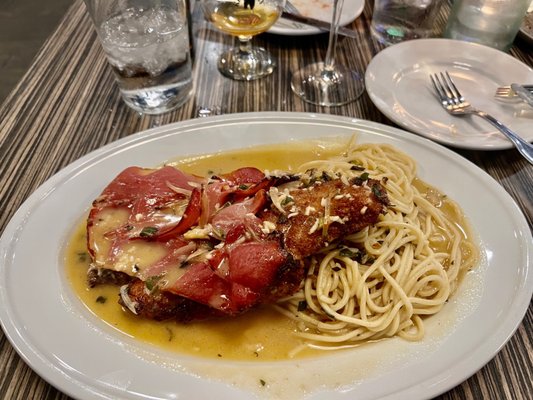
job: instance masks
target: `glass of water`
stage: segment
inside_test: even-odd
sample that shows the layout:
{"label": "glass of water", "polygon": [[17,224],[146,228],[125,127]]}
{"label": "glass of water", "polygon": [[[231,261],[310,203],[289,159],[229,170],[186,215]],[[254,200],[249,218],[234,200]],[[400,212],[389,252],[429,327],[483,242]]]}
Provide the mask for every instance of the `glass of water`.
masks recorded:
{"label": "glass of water", "polygon": [[504,51],[508,51],[513,43],[523,21],[531,0],[456,0],[454,4],[448,20],[444,36],[448,38],[473,42],[489,46]]}
{"label": "glass of water", "polygon": [[371,25],[371,32],[378,41],[385,45],[392,45],[404,41],[414,39],[431,37],[436,35],[435,28],[435,22],[439,9],[446,0],[375,0],[372,20]]}
{"label": "glass of water", "polygon": [[186,0],[84,0],[93,22],[109,63],[114,72],[122,97],[127,105],[140,113],[159,114],[170,111],[180,106],[189,98],[193,87],[191,53],[188,28]]}

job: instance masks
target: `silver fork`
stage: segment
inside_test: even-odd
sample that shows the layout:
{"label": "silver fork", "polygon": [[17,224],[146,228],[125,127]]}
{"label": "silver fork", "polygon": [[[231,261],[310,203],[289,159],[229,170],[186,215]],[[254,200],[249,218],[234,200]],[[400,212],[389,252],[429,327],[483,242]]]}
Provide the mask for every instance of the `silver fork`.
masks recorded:
{"label": "silver fork", "polygon": [[436,93],[443,107],[450,114],[456,116],[461,116],[469,114],[474,114],[488,121],[505,135],[515,146],[522,155],[533,165],[533,146],[504,125],[494,117],[481,110],[475,108],[468,102],[465,99],[455,85],[447,71],[443,73],[429,75]]}
{"label": "silver fork", "polygon": [[288,0],[287,0],[284,7],[287,12],[297,15],[302,15],[296,7]]}
{"label": "silver fork", "polygon": [[[287,13],[292,14],[296,16],[303,16],[299,10],[288,0],[287,0],[285,4],[284,9]],[[307,26],[306,25],[295,21],[288,21],[289,23],[289,28],[303,29]],[[277,25],[283,24],[283,20],[281,19],[277,21]]]}
{"label": "silver fork", "polygon": [[[495,97],[499,98],[508,99],[514,98],[515,99],[519,99],[519,98],[516,92],[512,89],[510,85],[508,85],[504,86],[498,87],[495,93]],[[528,91],[533,93],[533,85],[521,85]]]}

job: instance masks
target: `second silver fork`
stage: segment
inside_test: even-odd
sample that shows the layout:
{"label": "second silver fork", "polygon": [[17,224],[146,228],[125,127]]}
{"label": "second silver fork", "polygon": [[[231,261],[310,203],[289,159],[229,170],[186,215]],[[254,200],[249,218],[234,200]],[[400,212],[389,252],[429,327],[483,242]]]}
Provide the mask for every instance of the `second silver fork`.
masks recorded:
{"label": "second silver fork", "polygon": [[[515,99],[519,98],[517,92],[514,91],[511,87],[511,85],[505,85],[507,86],[502,86],[497,88],[495,93],[495,97],[499,98],[508,99]],[[533,94],[533,85],[522,85],[523,88]]]}
{"label": "second silver fork", "polygon": [[509,139],[523,156],[533,165],[533,146],[522,138],[491,115],[472,106],[462,95],[455,85],[447,71],[436,74],[430,75],[430,79],[443,108],[452,115],[457,116],[462,116],[470,114],[476,115],[484,119],[493,125]]}
{"label": "second silver fork", "polygon": [[297,15],[302,15],[296,7],[288,0],[287,0],[285,4],[285,10],[286,10],[291,13]]}

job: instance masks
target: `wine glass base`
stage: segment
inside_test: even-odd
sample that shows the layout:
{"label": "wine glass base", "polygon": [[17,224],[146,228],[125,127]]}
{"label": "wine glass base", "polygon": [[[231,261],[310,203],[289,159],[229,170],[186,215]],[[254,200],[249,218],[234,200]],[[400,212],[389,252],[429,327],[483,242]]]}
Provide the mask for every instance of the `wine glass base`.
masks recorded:
{"label": "wine glass base", "polygon": [[262,48],[253,48],[249,51],[243,51],[238,48],[233,48],[221,54],[218,60],[218,70],[225,76],[235,80],[240,80],[249,81],[262,78],[272,73],[276,65],[274,61],[266,50]]}
{"label": "wine glass base", "polygon": [[342,66],[336,66],[332,69],[326,68],[323,62],[308,65],[293,74],[291,81],[291,87],[294,93],[306,102],[317,105],[326,106],[338,106],[346,104],[356,100],[364,92],[364,80],[361,74],[355,71],[346,68]]}

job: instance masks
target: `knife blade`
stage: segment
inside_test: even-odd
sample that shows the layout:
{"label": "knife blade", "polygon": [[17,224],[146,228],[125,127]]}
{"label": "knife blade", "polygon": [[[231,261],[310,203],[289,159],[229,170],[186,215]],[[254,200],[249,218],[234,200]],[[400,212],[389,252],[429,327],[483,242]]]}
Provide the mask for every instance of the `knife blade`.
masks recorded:
{"label": "knife blade", "polygon": [[[312,18],[283,11],[281,18],[297,22],[317,28],[324,31],[329,31],[331,28],[331,24],[327,22],[313,18]],[[345,27],[339,27],[338,34],[341,35],[353,38],[357,38],[357,32],[354,31]]]}
{"label": "knife blade", "polygon": [[533,107],[533,94],[521,85],[514,83],[512,84],[511,85],[511,89],[525,102],[532,107]]}

